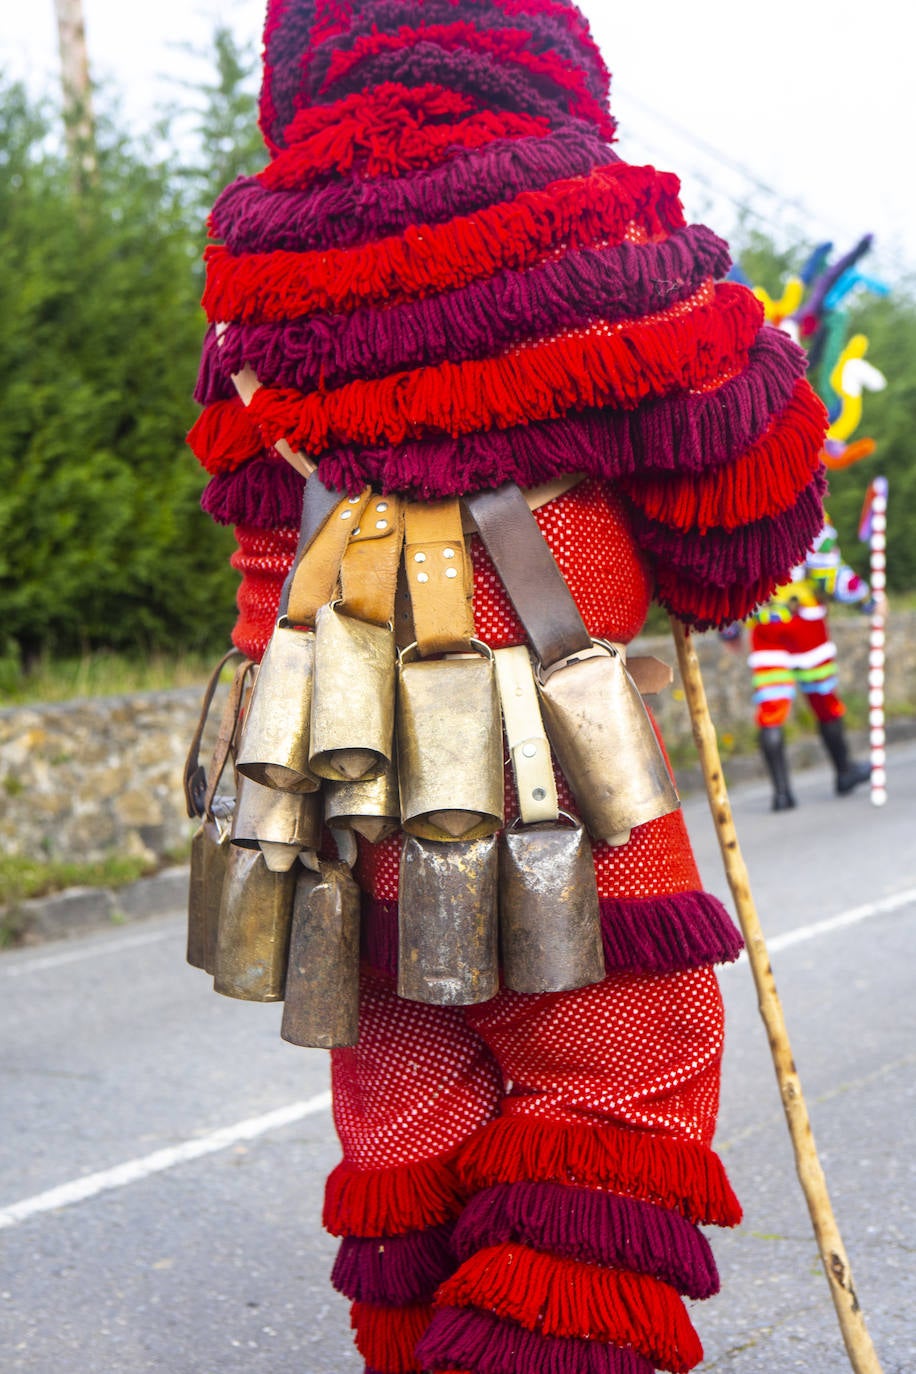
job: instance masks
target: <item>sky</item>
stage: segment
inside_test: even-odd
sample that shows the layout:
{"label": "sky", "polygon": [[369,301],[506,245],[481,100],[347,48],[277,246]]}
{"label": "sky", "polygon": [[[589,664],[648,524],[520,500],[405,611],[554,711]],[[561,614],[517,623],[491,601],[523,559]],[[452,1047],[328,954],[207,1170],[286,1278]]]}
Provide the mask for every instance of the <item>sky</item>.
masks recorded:
{"label": "sky", "polygon": [[[739,0],[653,0],[649,3],[586,0],[581,4],[613,75],[611,106],[618,121],[618,150],[629,162],[651,162],[681,175],[686,212],[727,236],[735,224],[739,204],[747,207],[752,221],[784,242],[832,240],[840,254],[867,231],[876,235],[868,270],[892,281],[916,273],[916,176],[910,162],[916,128],[912,90],[912,54],[916,45],[916,7],[893,0],[854,4],[844,0],[771,0],[755,6]],[[125,114],[137,130],[150,126],[157,108],[178,94],[177,80],[205,79],[208,69],[181,50],[186,46],[205,48],[217,18],[229,24],[242,41],[259,48],[264,0],[155,0],[142,6],[126,0],[83,0],[92,77],[121,92]],[[26,78],[34,90],[56,92],[57,54],[53,0],[3,1],[0,23],[0,69]]]}

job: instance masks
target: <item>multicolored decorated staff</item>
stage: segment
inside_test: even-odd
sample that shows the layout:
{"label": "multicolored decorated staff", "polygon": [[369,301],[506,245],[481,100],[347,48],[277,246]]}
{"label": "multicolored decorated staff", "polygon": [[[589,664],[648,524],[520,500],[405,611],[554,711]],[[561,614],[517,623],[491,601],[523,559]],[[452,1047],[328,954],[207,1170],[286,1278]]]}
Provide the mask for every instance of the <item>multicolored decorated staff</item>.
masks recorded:
{"label": "multicolored decorated staff", "polygon": [[869,658],[868,689],[871,778],[871,800],[873,805],[882,806],[887,802],[884,696],[885,677],[886,579],[886,534],[888,483],[885,477],[879,476],[872,479],[865,497],[859,528],[859,539],[870,546],[870,582],[876,597],[871,616]]}

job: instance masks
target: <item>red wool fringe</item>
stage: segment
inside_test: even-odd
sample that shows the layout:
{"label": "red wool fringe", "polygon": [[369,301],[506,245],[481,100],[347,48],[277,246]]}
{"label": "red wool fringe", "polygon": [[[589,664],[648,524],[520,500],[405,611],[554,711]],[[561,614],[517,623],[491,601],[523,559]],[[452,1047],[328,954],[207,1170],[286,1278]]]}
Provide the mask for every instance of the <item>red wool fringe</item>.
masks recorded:
{"label": "red wool fringe", "polygon": [[360,1170],[343,1160],[331,1173],[326,1183],[323,1217],[324,1228],[333,1235],[378,1238],[423,1229],[452,1220],[460,1214],[466,1195],[454,1166],[454,1151],[446,1155],[380,1170]]}
{"label": "red wool fringe", "polygon": [[436,1296],[436,1306],[479,1307],[545,1336],[594,1339],[634,1349],[662,1368],[684,1374],[702,1359],[702,1345],[674,1288],[649,1276],[546,1255],[519,1244],[507,1243],[478,1251],[441,1285]]}
{"label": "red wool fringe", "polygon": [[627,477],[619,479],[622,488],[645,514],[680,531],[734,530],[765,516],[776,516],[791,508],[820,466],[820,448],[828,420],[825,407],[804,378],[798,382],[789,403],[760,441],[731,463],[702,474],[686,476],[653,475],[649,478]]}
{"label": "red wool fringe", "polygon": [[203,467],[212,474],[232,471],[251,458],[263,452],[264,444],[258,427],[238,397],[216,402],[203,409],[188,435],[187,442]]}
{"label": "red wool fringe", "polygon": [[[498,138],[541,137],[551,131],[545,118],[507,112],[479,111],[459,120],[454,115],[473,106],[470,100],[434,85],[413,89],[386,82],[367,95],[346,98],[329,108],[337,114],[329,119],[326,106],[317,120],[314,108],[302,112],[290,130],[288,147],[256,177],[267,190],[302,190],[329,173],[349,174],[357,164],[362,176],[375,177],[439,165],[453,147],[478,148]],[[430,118],[450,116],[449,124],[430,124]],[[316,126],[305,131],[306,124]]]}
{"label": "red wool fringe", "polygon": [[537,77],[546,78],[569,95],[568,108],[570,114],[591,121],[607,139],[613,137],[615,126],[609,114],[589,92],[581,68],[551,52],[537,53],[526,49],[531,33],[521,29],[479,30],[472,22],[458,22],[450,24],[402,26],[396,34],[377,33],[360,37],[350,49],[335,51],[321,92],[326,92],[355,66],[367,58],[384,51],[398,50],[429,42],[448,51],[467,50],[491,56],[500,64],[512,63],[524,68]]}
{"label": "red wool fringe", "polygon": [[376,381],[354,381],[325,394],[263,387],[253,397],[249,410],[269,446],[283,437],[295,448],[317,454],[336,444],[395,444],[430,433],[464,434],[555,418],[572,409],[610,404],[632,409],[648,397],[709,383],[737,361],[744,365],[761,323],[762,307],[746,289],[728,282],[715,288],[708,282],[689,300],[634,323],[594,324],[491,358],[439,365],[396,373]]}
{"label": "red wool fringe", "polygon": [[497,1183],[549,1181],[603,1189],[652,1202],[679,1212],[695,1223],[731,1226],[740,1223],[742,1211],[717,1154],[699,1143],[613,1125],[563,1124],[528,1115],[503,1117],[482,1128],[459,1149],[456,1168],[469,1195]]}
{"label": "red wool fringe", "polygon": [[368,1365],[382,1374],[413,1374],[421,1369],[414,1352],[417,1344],[425,1333],[432,1317],[433,1308],[427,1304],[392,1308],[357,1302],[351,1305],[351,1325],[356,1332],[355,1344]]}
{"label": "red wool fringe", "polygon": [[202,303],[210,320],[264,322],[287,320],[326,310],[351,310],[362,304],[387,304],[468,284],[504,268],[524,269],[535,265],[554,250],[621,242],[628,228],[635,224],[651,239],[661,240],[685,223],[678,197],[679,183],[674,175],[617,163],[598,168],[585,176],[555,182],[541,191],[525,191],[514,199],[438,226],[412,226],[406,232],[352,249],[303,252],[288,251],[232,255],[224,245],[210,245],[204,252],[208,275]]}
{"label": "red wool fringe", "polygon": [[699,631],[724,627],[736,621],[746,619],[756,607],[767,601],[780,583],[787,580],[788,570],[782,575],[768,574],[749,586],[736,585],[726,588],[693,581],[678,570],[656,563],[655,568],[655,600],[684,623]]}

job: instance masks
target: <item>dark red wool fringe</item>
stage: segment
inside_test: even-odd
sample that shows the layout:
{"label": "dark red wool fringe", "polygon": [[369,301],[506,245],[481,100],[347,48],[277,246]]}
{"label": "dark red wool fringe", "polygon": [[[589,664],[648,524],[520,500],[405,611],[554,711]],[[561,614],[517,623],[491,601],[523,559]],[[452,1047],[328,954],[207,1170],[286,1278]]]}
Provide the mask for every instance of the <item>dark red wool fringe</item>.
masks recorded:
{"label": "dark red wool fringe", "polygon": [[820,468],[792,506],[780,516],[762,518],[728,533],[717,530],[678,532],[647,518],[635,507],[631,507],[633,531],[642,548],[661,563],[698,581],[719,588],[744,587],[755,584],[770,575],[784,582],[793,567],[801,562],[824,523],[823,501],[826,485],[824,470]]}
{"label": "dark red wool fringe", "polygon": [[384,1374],[413,1374],[421,1369],[414,1350],[427,1329],[433,1310],[429,1305],[421,1305],[391,1308],[362,1303],[353,1303],[351,1310],[351,1325],[355,1331],[355,1345],[367,1363]]}
{"label": "dark red wool fringe", "polygon": [[286,461],[278,456],[269,458],[265,453],[232,473],[215,475],[203,490],[200,506],[218,523],[247,526],[267,530],[300,523],[305,479]]}
{"label": "dark red wool fringe", "polygon": [[457,1262],[450,1243],[454,1224],[447,1224],[399,1236],[380,1238],[345,1237],[342,1241],[331,1275],[332,1285],[350,1300],[392,1306],[431,1302],[438,1285],[454,1272]]}
{"label": "dark red wool fringe", "polygon": [[545,1255],[522,1245],[509,1243],[474,1253],[440,1289],[436,1300],[437,1306],[482,1308],[546,1336],[594,1339],[632,1348],[664,1369],[684,1374],[702,1359],[702,1347],[678,1295],[671,1287],[648,1276]]}
{"label": "dark red wool fringe", "polygon": [[[531,3],[490,3],[486,0],[464,0],[461,10],[462,17],[471,18],[478,29],[504,29],[509,19],[516,19],[527,35],[531,51],[556,53],[580,69],[590,91],[604,106],[608,103],[609,75],[596,46],[588,35],[585,24],[571,25],[569,21],[575,11],[564,6]],[[426,25],[453,22],[460,11],[454,0],[424,0],[419,11],[415,0],[371,0],[351,18],[347,34],[348,42],[361,35],[377,32],[393,34],[400,26],[414,24],[420,16]],[[332,56],[327,45],[316,52],[310,73],[316,88],[321,84]]]}
{"label": "dark red wool fringe", "polygon": [[[735,960],[743,949],[742,938],[723,905],[709,893],[698,891],[656,897],[624,899],[600,898],[600,907],[606,972],[639,972],[665,974]],[[366,962],[378,971],[396,976],[398,952],[398,900],[363,898],[362,955]]]}
{"label": "dark red wool fringe", "polygon": [[761,306],[745,288],[725,283],[707,301],[707,288],[661,315],[605,329],[598,325],[547,339],[498,357],[420,369],[368,382],[355,381],[326,394],[260,388],[254,395],[248,409],[268,445],[285,438],[295,449],[318,455],[335,443],[397,443],[430,431],[456,436],[483,429],[510,427],[559,416],[569,410],[598,405],[638,406],[646,398],[682,389],[714,384],[725,368],[744,366],[759,325]]}
{"label": "dark red wool fringe", "polygon": [[458,1371],[466,1367],[478,1374],[654,1374],[655,1366],[635,1351],[595,1340],[548,1337],[476,1308],[458,1308],[442,1307],[435,1312],[427,1332],[418,1346],[418,1354],[424,1368],[435,1371]]}
{"label": "dark red wool fringe", "polygon": [[332,1172],[326,1182],[323,1221],[325,1229],[335,1236],[386,1237],[421,1230],[451,1221],[458,1216],[466,1196],[454,1165],[454,1151],[445,1155],[385,1169],[361,1170],[343,1160]]}
{"label": "dark red wool fringe", "polygon": [[476,28],[472,23],[460,21],[449,25],[418,25],[413,28],[403,27],[396,33],[377,33],[357,38],[349,50],[338,48],[332,56],[322,88],[325,94],[338,87],[373,58],[390,51],[400,55],[429,45],[464,56],[479,55],[499,66],[516,68],[532,88],[555,87],[554,99],[573,116],[589,120],[609,142],[614,136],[615,125],[609,114],[588,90],[582,69],[550,52],[538,53],[529,51],[526,46],[529,35],[522,29],[489,30]]}
{"label": "dark red wool fringe", "polygon": [[756,583],[725,588],[714,587],[687,577],[682,571],[657,563],[655,567],[655,600],[685,624],[699,632],[726,627],[735,621],[747,618],[755,608],[769,599],[776,587],[788,580],[788,570],[764,576]]}
{"label": "dark red wool fringe", "polygon": [[[555,420],[521,426],[511,432],[495,431],[464,436],[456,440],[439,438],[411,441],[395,449],[334,449],[320,460],[321,479],[332,488],[354,494],[369,482],[379,491],[399,490],[427,500],[515,481],[524,488],[573,470],[609,479],[639,470],[698,472],[732,460],[769,427],[771,411],[783,411],[804,368],[804,354],[785,335],[768,327],[757,337],[746,372],[716,390],[700,395],[677,394],[642,406],[635,412],[589,410]],[[268,528],[274,523],[299,523],[302,500],[302,478],[291,469],[277,474],[285,489],[269,502],[270,512],[283,500],[284,520],[260,515],[264,478],[258,458],[251,460],[254,487],[249,493],[245,466],[229,479],[217,481],[205,507],[224,522]]]}
{"label": "dark red wool fringe", "polygon": [[636,1199],[554,1183],[499,1184],[476,1195],[467,1204],[453,1233],[452,1248],[462,1262],[484,1247],[516,1241],[553,1255],[649,1274],[693,1299],[706,1299],[719,1291],[719,1277],[711,1249],[703,1233],[679,1214]]}
{"label": "dark red wool fringe", "polygon": [[[355,170],[369,178],[432,167],[444,161],[452,148],[480,148],[500,138],[541,137],[550,132],[545,120],[509,112],[473,111],[472,102],[458,94],[429,86],[413,91],[391,84],[325,107],[313,107],[301,113],[295,124],[306,121],[286,148],[256,176],[262,187],[272,191],[303,190],[330,175],[346,175]],[[444,125],[431,121],[452,115]]]}
{"label": "dark red wool fringe", "polygon": [[224,246],[212,245],[205,251],[208,275],[202,302],[210,321],[279,321],[327,309],[350,310],[361,304],[391,305],[394,301],[467,284],[501,269],[531,267],[555,249],[593,245],[601,240],[620,241],[631,222],[640,225],[649,237],[664,236],[684,226],[676,177],[618,163],[595,169],[587,176],[554,183],[540,191],[529,191],[473,216],[460,217],[436,227],[412,226],[406,233],[359,247],[316,253],[274,252],[233,256]]}
{"label": "dark red wool fringe", "polygon": [[805,380],[800,381],[788,407],[776,417],[765,437],[733,462],[700,475],[652,475],[623,478],[621,484],[635,505],[649,518],[683,533],[694,532],[701,535],[712,529],[731,532],[762,517],[780,515],[793,506],[821,467],[820,452],[828,422],[825,407]]}
{"label": "dark red wool fringe", "polygon": [[581,176],[608,162],[608,148],[583,125],[554,131],[546,137],[497,141],[481,149],[456,150],[442,167],[369,182],[354,175],[304,193],[267,191],[253,178],[241,178],[230,184],[217,199],[210,218],[212,238],[223,240],[233,255],[282,249],[299,252],[355,246],[404,232],[417,223],[434,225],[499,204],[527,190],[542,190],[553,182]]}
{"label": "dark red wool fringe", "polygon": [[[597,318],[613,321],[643,318],[689,298],[708,279],[722,276],[729,264],[727,245],[700,226],[679,231],[662,244],[620,244],[610,248],[577,250],[525,272],[506,271],[460,289],[385,309],[361,308],[348,315],[320,314],[282,324],[228,325],[219,344],[217,364],[226,378],[250,364],[264,385],[308,391],[332,389],[352,380],[372,380],[399,370],[492,357],[513,345],[589,324]],[[227,383],[221,378],[217,384],[222,392]]]}
{"label": "dark red wool fringe", "polygon": [[[563,1124],[536,1117],[506,1115],[477,1131],[458,1151],[457,1170],[467,1194],[473,1194],[496,1183],[553,1182],[605,1189],[674,1209],[695,1223],[733,1226],[741,1220],[741,1209],[716,1153],[700,1143],[615,1125]],[[512,1098],[505,1099],[503,1112],[512,1111]]]}

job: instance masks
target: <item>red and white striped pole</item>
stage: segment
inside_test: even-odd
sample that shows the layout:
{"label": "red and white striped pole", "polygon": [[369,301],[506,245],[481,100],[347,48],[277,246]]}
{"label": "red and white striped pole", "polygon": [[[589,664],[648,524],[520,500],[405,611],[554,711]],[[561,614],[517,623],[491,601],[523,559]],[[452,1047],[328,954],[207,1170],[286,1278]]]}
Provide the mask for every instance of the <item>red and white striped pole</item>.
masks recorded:
{"label": "red and white striped pole", "polygon": [[876,806],[883,806],[887,800],[886,775],[885,682],[886,602],[886,520],[888,485],[886,477],[875,477],[871,483],[869,533],[870,557],[870,583],[876,602],[870,625],[868,688],[871,776],[871,803]]}

